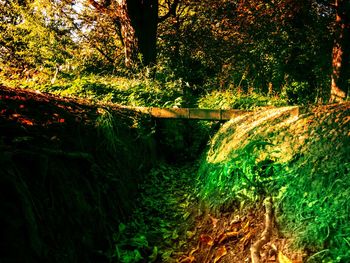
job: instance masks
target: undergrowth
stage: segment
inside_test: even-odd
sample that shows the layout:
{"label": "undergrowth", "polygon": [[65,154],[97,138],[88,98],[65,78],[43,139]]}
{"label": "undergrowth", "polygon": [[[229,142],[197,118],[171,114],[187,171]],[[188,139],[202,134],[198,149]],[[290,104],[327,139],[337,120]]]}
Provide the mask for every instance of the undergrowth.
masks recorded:
{"label": "undergrowth", "polygon": [[258,151],[266,148],[270,143],[260,140],[252,140],[245,147],[236,151],[233,157],[230,158],[228,162],[212,164],[203,164],[199,172],[198,185],[200,198],[208,203],[211,208],[229,209],[232,203],[238,203],[242,206],[256,202],[261,196],[266,194],[272,180],[271,176],[278,167],[271,165],[272,160],[268,159],[262,161],[258,161]]}
{"label": "undergrowth", "polygon": [[6,83],[10,86],[26,88],[38,90],[66,97],[77,97],[105,103],[113,103],[130,106],[136,106],[181,107],[184,102],[183,96],[185,84],[182,80],[165,80],[161,81],[144,77],[136,77],[132,78],[109,76],[90,75],[76,78],[72,80],[68,79],[60,79],[53,83],[48,82],[41,84],[33,82],[23,82]]}
{"label": "undergrowth", "polygon": [[287,101],[284,99],[277,96],[268,96],[253,92],[247,93],[239,92],[233,89],[231,90],[227,90],[221,91],[215,90],[203,96],[199,99],[198,104],[200,108],[225,109],[244,109],[249,110],[264,106],[283,106],[287,105]]}
{"label": "undergrowth", "polygon": [[129,221],[125,221],[119,225],[119,230],[114,236],[115,250],[110,252],[109,257],[117,262],[127,263],[136,262],[175,262],[176,251],[177,252],[188,248],[185,239],[192,233],[188,230],[191,228],[193,219],[191,213],[195,206],[195,199],[191,192],[193,185],[193,179],[197,165],[172,166],[165,164],[159,164],[150,171],[145,180],[139,187],[140,194],[137,200],[137,207],[131,216]]}
{"label": "undergrowth", "polygon": [[[296,119],[284,119],[280,117],[277,123],[275,117],[268,119],[253,129],[233,121],[220,131],[225,133],[225,137],[220,136],[220,132],[213,141],[206,160],[202,163],[199,174],[197,188],[200,199],[212,210],[229,209],[233,204],[244,206],[251,204],[265,196],[269,195],[273,197],[278,224],[285,234],[295,240],[294,245],[307,251],[309,255],[308,262],[350,262],[350,206],[348,200],[350,192],[350,183],[348,179],[350,175],[350,139],[349,128],[350,104],[344,104],[340,106],[321,107]],[[233,138],[241,136],[241,141],[226,152],[222,149],[228,148],[235,143]],[[222,150],[221,156],[216,152]],[[251,122],[251,126],[257,122]],[[246,132],[246,136],[241,135]]]}

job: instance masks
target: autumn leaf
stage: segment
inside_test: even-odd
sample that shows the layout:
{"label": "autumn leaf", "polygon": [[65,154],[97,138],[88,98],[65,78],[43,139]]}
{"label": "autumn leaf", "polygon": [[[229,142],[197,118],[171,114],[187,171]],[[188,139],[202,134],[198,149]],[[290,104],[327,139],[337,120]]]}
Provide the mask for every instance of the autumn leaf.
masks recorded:
{"label": "autumn leaf", "polygon": [[195,261],[195,257],[191,255],[186,257],[185,257],[179,260],[178,263],[191,263]]}
{"label": "autumn leaf", "polygon": [[200,242],[204,243],[209,246],[212,246],[214,243],[213,238],[211,236],[204,234],[203,233],[200,237]]}
{"label": "autumn leaf", "polygon": [[243,226],[243,230],[246,231],[250,225],[250,221],[248,220],[246,224]]}
{"label": "autumn leaf", "polygon": [[221,246],[216,252],[215,257],[213,263],[215,263],[219,261],[223,256],[227,254],[227,251],[225,246]]}
{"label": "autumn leaf", "polygon": [[233,237],[237,237],[239,234],[239,232],[233,231],[229,232],[223,233],[218,237],[219,242],[218,240],[219,245],[220,244],[226,240],[227,239]]}
{"label": "autumn leaf", "polygon": [[33,126],[34,123],[30,120],[22,118],[19,118],[18,121],[22,124],[28,125],[29,126]]}
{"label": "autumn leaf", "polygon": [[278,255],[278,259],[279,263],[293,263],[292,261],[281,252],[279,250]]}
{"label": "autumn leaf", "polygon": [[215,218],[210,215],[209,216],[209,217],[213,226],[213,228],[216,228],[217,224],[217,223],[219,220]]}
{"label": "autumn leaf", "polygon": [[195,247],[197,248],[192,249],[189,254],[189,256],[191,256],[196,252],[198,251],[199,247]]}

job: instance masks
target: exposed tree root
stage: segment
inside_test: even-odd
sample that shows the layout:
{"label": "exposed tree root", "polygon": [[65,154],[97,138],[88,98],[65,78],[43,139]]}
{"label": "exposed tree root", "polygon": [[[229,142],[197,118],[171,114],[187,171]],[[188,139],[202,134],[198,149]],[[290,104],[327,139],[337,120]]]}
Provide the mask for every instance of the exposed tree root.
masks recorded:
{"label": "exposed tree root", "polygon": [[272,201],[271,197],[267,197],[264,201],[265,209],[266,209],[265,216],[265,227],[260,239],[259,239],[250,247],[252,263],[260,263],[260,251],[263,245],[265,245],[270,240],[272,229]]}

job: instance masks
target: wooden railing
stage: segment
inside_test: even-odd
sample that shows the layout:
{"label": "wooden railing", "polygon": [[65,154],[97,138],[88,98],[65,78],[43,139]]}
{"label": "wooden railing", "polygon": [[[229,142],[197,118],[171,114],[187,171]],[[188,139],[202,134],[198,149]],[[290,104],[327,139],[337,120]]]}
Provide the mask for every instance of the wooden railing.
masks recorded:
{"label": "wooden railing", "polygon": [[[254,111],[246,110],[241,110],[231,109],[227,110],[221,109],[210,109],[188,108],[169,108],[147,107],[124,107],[126,108],[143,114],[147,114],[155,118],[172,119],[184,119],[207,120],[211,120],[224,121],[229,120],[233,118]],[[299,115],[299,107],[290,107],[292,115]],[[258,110],[263,110],[262,108]]]}

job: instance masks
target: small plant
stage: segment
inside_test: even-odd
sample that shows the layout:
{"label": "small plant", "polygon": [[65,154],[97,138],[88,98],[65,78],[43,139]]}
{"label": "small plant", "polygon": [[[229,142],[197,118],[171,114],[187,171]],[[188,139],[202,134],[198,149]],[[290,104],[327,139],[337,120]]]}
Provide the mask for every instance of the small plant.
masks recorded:
{"label": "small plant", "polygon": [[96,120],[96,126],[98,130],[100,139],[101,141],[101,146],[106,148],[107,149],[112,153],[116,153],[118,150],[118,148],[123,147],[123,142],[118,138],[117,127],[115,123],[116,121],[112,114],[106,109],[100,108],[98,109],[99,115]]}

